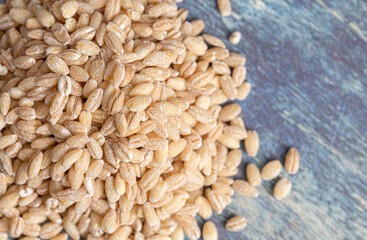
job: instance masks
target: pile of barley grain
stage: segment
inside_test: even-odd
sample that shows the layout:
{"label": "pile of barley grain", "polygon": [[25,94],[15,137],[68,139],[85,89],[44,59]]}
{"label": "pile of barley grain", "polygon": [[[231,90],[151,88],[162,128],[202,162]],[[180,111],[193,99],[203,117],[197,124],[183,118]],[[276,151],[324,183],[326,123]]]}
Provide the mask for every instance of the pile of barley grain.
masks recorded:
{"label": "pile of barley grain", "polygon": [[[207,220],[214,212],[221,213],[231,202],[234,190],[243,195],[253,197],[258,195],[257,190],[245,181],[228,178],[237,174],[241,158],[240,141],[246,138],[248,134],[240,117],[241,107],[235,103],[220,107],[226,100],[245,99],[251,87],[246,80],[245,57],[227,50],[222,40],[210,35],[199,36],[205,26],[202,20],[186,21],[188,10],[178,9],[174,0],[86,0],[82,1],[12,0],[6,5],[0,5],[0,130],[0,239],[20,238],[24,240],[45,239],[64,240],[69,236],[73,239],[87,239],[182,240],[185,233],[190,239],[199,239],[201,232],[194,217],[198,214]],[[237,216],[226,224],[229,231],[236,231],[246,226],[246,220]],[[256,132],[250,131],[252,141],[245,141],[250,155],[255,155],[259,146]],[[209,223],[204,226],[204,239],[215,233],[215,226]],[[254,186],[261,184],[255,175],[250,181]]]}

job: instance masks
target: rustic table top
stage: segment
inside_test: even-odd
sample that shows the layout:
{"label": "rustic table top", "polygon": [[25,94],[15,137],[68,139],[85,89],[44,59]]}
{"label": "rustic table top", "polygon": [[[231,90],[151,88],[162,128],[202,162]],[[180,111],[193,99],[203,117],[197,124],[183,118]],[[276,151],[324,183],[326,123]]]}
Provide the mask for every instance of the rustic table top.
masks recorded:
{"label": "rustic table top", "polygon": [[[248,80],[253,86],[253,90],[248,98],[241,104],[247,128],[258,130],[261,140],[260,154],[255,159],[244,155],[239,178],[244,178],[244,169],[247,163],[254,162],[261,167],[269,160],[276,159],[284,160],[284,155],[289,147],[294,146],[300,150],[302,160],[300,171],[296,176],[289,176],[283,171],[282,176],[288,177],[293,183],[293,190],[287,198],[281,201],[275,200],[271,194],[275,181],[266,182],[259,188],[260,196],[256,199],[247,199],[236,195],[234,201],[222,216],[215,215],[211,219],[219,226],[220,240],[229,239],[303,239],[367,239],[367,125],[367,2],[360,0],[343,1],[311,0],[232,0],[233,16],[225,18],[220,15],[217,9],[215,0],[186,0],[180,5],[190,10],[190,19],[203,19],[206,23],[205,31],[226,40],[231,31],[240,30],[243,36],[241,44],[234,46],[226,42],[231,50],[243,53],[247,57]],[[230,233],[225,231],[223,226],[227,218],[237,214],[245,216],[248,220],[248,227],[240,233]]]}

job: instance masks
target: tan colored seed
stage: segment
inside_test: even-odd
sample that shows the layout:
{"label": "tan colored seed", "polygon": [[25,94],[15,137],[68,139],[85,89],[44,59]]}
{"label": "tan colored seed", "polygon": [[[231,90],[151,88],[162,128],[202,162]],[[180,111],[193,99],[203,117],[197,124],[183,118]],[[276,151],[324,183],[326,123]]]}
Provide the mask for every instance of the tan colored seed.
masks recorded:
{"label": "tan colored seed", "polygon": [[239,194],[246,197],[251,197],[255,198],[258,197],[259,193],[256,188],[255,188],[247,182],[246,181],[237,179],[237,181],[236,179],[232,185],[233,189]]}
{"label": "tan colored seed", "polygon": [[145,203],[143,207],[144,211],[144,216],[146,220],[148,225],[151,227],[157,226],[160,222],[158,217],[154,209],[151,204],[147,202],[148,203]]}
{"label": "tan colored seed", "polygon": [[0,208],[2,209],[11,208],[17,205],[19,197],[19,195],[15,192],[5,195],[0,201]]}
{"label": "tan colored seed", "polygon": [[35,11],[35,15],[37,18],[40,24],[45,27],[50,27],[55,23],[55,19],[53,15],[49,12],[43,8],[41,7],[36,7]]}
{"label": "tan colored seed", "polygon": [[202,231],[202,236],[203,240],[217,240],[218,238],[218,232],[216,227],[214,223],[210,221],[204,223]]}
{"label": "tan colored seed", "polygon": [[278,200],[280,200],[284,198],[289,195],[290,192],[292,187],[292,183],[287,179],[286,178],[282,178],[278,180],[274,187],[273,192],[274,197]]}
{"label": "tan colored seed", "polygon": [[67,240],[68,239],[68,235],[66,233],[63,233],[59,234],[56,236],[50,239],[53,240]]}
{"label": "tan colored seed", "polygon": [[232,44],[236,45],[239,44],[239,43],[241,39],[241,33],[238,31],[236,31],[230,34],[232,35],[229,36],[229,40]]}
{"label": "tan colored seed", "polygon": [[155,203],[159,201],[163,198],[166,193],[167,189],[167,183],[163,181],[158,183],[151,189],[151,190],[149,194],[149,198],[150,202]]}
{"label": "tan colored seed", "polygon": [[22,25],[24,25],[26,24],[28,19],[32,18],[34,16],[32,12],[28,11],[28,10],[23,8],[19,8],[15,7],[15,8],[10,9],[9,13],[10,17],[18,23]]}
{"label": "tan colored seed", "polygon": [[246,151],[249,156],[256,156],[259,150],[260,146],[259,136],[258,135],[256,131],[252,130],[251,130],[247,132],[248,135],[244,142],[244,144]]}
{"label": "tan colored seed", "polygon": [[80,40],[76,45],[76,49],[82,54],[88,56],[94,56],[99,54],[100,53],[100,49],[98,45],[95,43],[91,41],[84,40]]}
{"label": "tan colored seed", "polygon": [[184,43],[188,49],[189,50],[194,54],[200,56],[204,55],[205,51],[207,50],[207,46],[203,40],[197,37],[187,37],[184,41]]}
{"label": "tan colored seed", "polygon": [[70,168],[81,156],[82,154],[82,150],[80,149],[75,149],[70,151],[66,154],[65,154],[61,161],[62,161],[62,165],[66,168]]}
{"label": "tan colored seed", "polygon": [[30,163],[28,171],[28,177],[31,179],[36,177],[39,173],[41,169],[43,161],[43,154],[44,153],[40,152],[35,155],[34,155],[30,161]]}
{"label": "tan colored seed", "polygon": [[246,176],[248,181],[251,185],[255,187],[260,185],[262,181],[261,176],[260,170],[259,170],[257,166],[251,163],[247,165],[246,170]]}
{"label": "tan colored seed", "polygon": [[211,45],[217,47],[225,48],[225,45],[222,40],[212,35],[208,34],[203,34],[203,37],[206,42]]}
{"label": "tan colored seed", "polygon": [[140,188],[144,191],[148,191],[152,189],[155,186],[159,179],[160,173],[159,169],[157,168],[153,168],[145,173],[142,177],[139,184]]}
{"label": "tan colored seed", "polygon": [[69,68],[66,63],[63,59],[55,55],[51,55],[47,57],[46,62],[47,66],[54,72],[60,75],[65,75],[69,74]]}
{"label": "tan colored seed", "polygon": [[238,89],[238,94],[237,96],[238,100],[244,100],[249,94],[251,90],[251,84],[247,82],[245,82],[239,86]]}
{"label": "tan colored seed", "polygon": [[213,212],[209,202],[205,197],[201,196],[199,196],[195,201],[195,202],[199,207],[199,209],[198,213],[201,217],[205,219],[209,219],[212,215]]}
{"label": "tan colored seed", "polygon": [[285,163],[284,163],[286,171],[290,174],[295,174],[298,172],[300,164],[300,156],[298,150],[295,148],[291,148],[287,153],[285,160]]}
{"label": "tan colored seed", "polygon": [[236,167],[236,168],[241,164],[242,160],[242,151],[239,149],[235,149],[228,152],[226,165],[229,167]]}
{"label": "tan colored seed", "polygon": [[243,217],[239,216],[236,216],[231,218],[227,221],[225,226],[227,230],[233,232],[237,232],[243,230],[247,225],[247,220]]}
{"label": "tan colored seed", "polygon": [[19,238],[22,233],[24,230],[24,221],[21,217],[17,216],[11,219],[9,223],[9,227],[10,237],[15,238]]}
{"label": "tan colored seed", "polygon": [[237,104],[228,104],[222,109],[219,115],[219,120],[225,122],[231,121],[232,120],[236,118],[241,112],[241,107]]}
{"label": "tan colored seed", "polygon": [[226,17],[231,15],[232,11],[231,7],[231,3],[230,0],[217,0],[217,2],[218,8],[221,14],[221,15]]}
{"label": "tan colored seed", "polygon": [[28,56],[21,56],[15,59],[14,60],[13,64],[18,68],[26,70],[29,69],[36,64],[36,62],[35,58]]}
{"label": "tan colored seed", "polygon": [[143,63],[144,65],[149,66],[156,66],[162,63],[164,59],[166,56],[165,52],[161,51],[157,51],[153,52],[144,58]]}
{"label": "tan colored seed", "polygon": [[127,102],[127,106],[131,111],[136,112],[140,112],[146,109],[150,104],[152,100],[150,96],[137,96],[132,98]]}
{"label": "tan colored seed", "polygon": [[109,239],[112,240],[127,240],[132,230],[130,226],[121,226],[111,235],[110,235]]}
{"label": "tan colored seed", "polygon": [[72,84],[71,81],[72,81],[70,77],[66,76],[61,76],[58,83],[58,90],[61,95],[66,96],[70,95],[71,91]]}
{"label": "tan colored seed", "polygon": [[0,138],[0,149],[4,149],[8,147],[16,142],[18,138],[16,134],[10,134],[12,135],[8,135],[1,137]]}
{"label": "tan colored seed", "polygon": [[62,5],[60,9],[61,13],[64,18],[70,18],[74,16],[78,10],[78,2],[76,1],[67,1]]}
{"label": "tan colored seed", "polygon": [[280,174],[282,167],[282,165],[280,161],[278,160],[273,160],[269,162],[262,168],[261,173],[261,175],[264,180],[271,180],[275,178]]}
{"label": "tan colored seed", "polygon": [[41,230],[39,235],[41,239],[49,239],[58,235],[62,230],[63,229],[61,225],[58,223],[48,222],[50,223],[47,223],[41,227]]}

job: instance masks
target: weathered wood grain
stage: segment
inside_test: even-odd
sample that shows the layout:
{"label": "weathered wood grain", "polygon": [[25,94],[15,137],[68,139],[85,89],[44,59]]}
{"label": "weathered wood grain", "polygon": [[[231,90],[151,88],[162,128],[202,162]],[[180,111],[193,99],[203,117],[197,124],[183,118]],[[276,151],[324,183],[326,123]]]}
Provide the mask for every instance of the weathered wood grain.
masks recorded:
{"label": "weathered wood grain", "polygon": [[[282,176],[287,176],[293,183],[293,190],[285,200],[277,201],[270,195],[275,181],[267,182],[259,188],[260,194],[259,199],[246,199],[238,196],[224,214],[212,218],[219,228],[220,239],[302,239],[367,239],[367,125],[367,22],[366,18],[367,2],[359,0],[346,1],[340,0],[331,1],[321,0],[232,0],[233,17],[223,18],[217,10],[215,0],[186,0],[180,5],[190,10],[190,19],[203,19],[206,23],[205,31],[221,38],[227,38],[232,31],[239,30],[244,34],[241,43],[235,47],[226,42],[233,51],[241,52],[247,57],[248,79],[253,85],[253,92],[243,103],[243,116],[249,129],[257,129],[261,138],[261,147],[259,155],[254,159],[244,156],[239,178],[244,178],[244,168],[248,162],[255,162],[259,166],[263,166],[267,160],[278,159],[283,160],[288,147],[295,146],[300,150],[302,160],[300,171],[296,176],[289,176],[283,171]],[[238,214],[248,218],[248,226],[242,233],[227,233],[223,228],[226,218]]]}

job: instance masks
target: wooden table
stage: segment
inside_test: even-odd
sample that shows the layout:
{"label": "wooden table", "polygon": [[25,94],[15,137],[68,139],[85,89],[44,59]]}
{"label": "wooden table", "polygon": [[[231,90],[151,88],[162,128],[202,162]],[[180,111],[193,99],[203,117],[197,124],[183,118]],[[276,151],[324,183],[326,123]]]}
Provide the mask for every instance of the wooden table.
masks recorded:
{"label": "wooden table", "polygon": [[[235,47],[226,42],[231,50],[244,54],[247,58],[248,80],[253,86],[253,90],[248,99],[240,103],[243,108],[243,115],[248,129],[257,129],[261,139],[261,147],[259,155],[254,159],[244,155],[239,178],[244,178],[244,170],[247,163],[254,162],[261,167],[269,160],[276,159],[284,160],[284,155],[289,147],[294,146],[300,150],[302,160],[300,171],[296,176],[289,176],[283,171],[281,175],[288,177],[293,183],[293,190],[287,198],[281,201],[275,200],[271,194],[275,181],[266,182],[259,188],[260,196],[256,199],[247,199],[236,195],[234,201],[222,216],[215,215],[211,218],[219,228],[220,239],[262,239],[271,240],[290,239],[345,240],[367,239],[367,77],[367,2],[360,0],[262,0],[232,0],[233,16],[225,18],[220,15],[217,9],[215,0],[186,0],[180,5],[190,10],[190,19],[203,19],[206,23],[205,31],[226,40],[231,31],[240,30],[243,36],[241,43]],[[237,214],[245,216],[248,220],[248,227],[240,233],[231,233],[224,230],[223,225],[227,218]]]}

